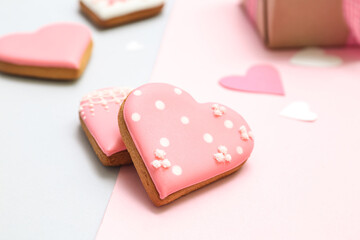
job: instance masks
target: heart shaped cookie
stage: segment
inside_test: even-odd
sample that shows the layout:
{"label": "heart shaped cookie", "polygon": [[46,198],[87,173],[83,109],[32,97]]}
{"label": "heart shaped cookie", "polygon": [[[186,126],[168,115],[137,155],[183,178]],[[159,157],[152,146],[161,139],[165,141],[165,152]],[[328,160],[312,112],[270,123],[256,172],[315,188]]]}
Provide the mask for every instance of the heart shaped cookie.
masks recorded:
{"label": "heart shaped cookie", "polygon": [[113,88],[107,88],[94,91],[84,96],[80,102],[79,115],[82,127],[94,150],[103,165],[108,166],[117,166],[132,163],[121,136],[119,130],[117,118],[121,104],[130,92],[130,88],[122,87],[115,87]]}
{"label": "heart shaped cookie", "polygon": [[33,33],[17,33],[4,36],[0,38],[0,71],[5,73],[33,77],[55,79],[75,79],[80,77],[86,66],[91,54],[92,44],[91,34],[88,28],[83,25],[75,23],[56,23],[44,27]]}
{"label": "heart shaped cookie", "polygon": [[253,138],[252,133],[248,125],[240,115],[230,108],[217,103],[198,103],[186,92],[171,85],[160,83],[150,83],[142,86],[133,91],[122,104],[119,114],[119,124],[121,134],[142,182],[148,194],[155,205],[160,206],[168,203],[180,197],[205,185],[230,174],[239,169],[248,158],[253,148]]}
{"label": "heart shaped cookie", "polygon": [[281,79],[277,69],[270,65],[255,65],[248,70],[246,76],[229,76],[222,78],[219,82],[223,87],[235,90],[247,92],[260,93],[273,94],[280,95],[284,95],[284,91]]}
{"label": "heart shaped cookie", "polygon": [[80,0],[80,5],[81,9],[86,16],[90,18],[94,23],[101,27],[106,28],[115,26],[138,20],[143,19],[154,16],[160,13],[164,5],[165,0]]}

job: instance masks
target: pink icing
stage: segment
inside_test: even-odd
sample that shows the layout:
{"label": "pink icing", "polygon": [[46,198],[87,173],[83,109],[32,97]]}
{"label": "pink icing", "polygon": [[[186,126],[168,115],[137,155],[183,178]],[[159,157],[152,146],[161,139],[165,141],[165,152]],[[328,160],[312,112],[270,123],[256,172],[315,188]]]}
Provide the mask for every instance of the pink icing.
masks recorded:
{"label": "pink icing", "polygon": [[[253,139],[244,141],[239,132],[240,127],[244,126],[246,130],[250,130],[249,126],[241,116],[230,108],[226,107],[226,111],[220,116],[214,116],[212,107],[214,103],[199,104],[186,92],[168,84],[152,83],[141,86],[133,93],[129,95],[124,106],[124,118],[131,136],[155,185],[161,199],[177,191],[200,182],[204,181],[238,166],[248,158],[253,148]],[[172,165],[168,168],[154,167],[153,162],[156,157],[157,148],[162,150],[166,153],[166,157]],[[224,154],[224,162],[217,161],[213,155],[217,153]],[[154,165],[159,166],[158,161]],[[137,92],[142,94],[134,94]]]}
{"label": "pink icing", "polygon": [[31,66],[48,67],[79,68],[83,54],[91,40],[91,34],[89,29],[83,25],[75,23],[56,23],[44,27],[33,33],[16,33],[7,35],[0,38],[0,61],[6,62],[19,65]]}
{"label": "pink icing", "polygon": [[127,88],[104,88],[106,89],[101,89],[88,94],[82,98],[79,111],[82,119],[91,134],[94,138],[100,148],[106,156],[110,156],[118,152],[125,150],[126,148],[119,131],[118,122],[118,114],[121,104],[132,89]]}

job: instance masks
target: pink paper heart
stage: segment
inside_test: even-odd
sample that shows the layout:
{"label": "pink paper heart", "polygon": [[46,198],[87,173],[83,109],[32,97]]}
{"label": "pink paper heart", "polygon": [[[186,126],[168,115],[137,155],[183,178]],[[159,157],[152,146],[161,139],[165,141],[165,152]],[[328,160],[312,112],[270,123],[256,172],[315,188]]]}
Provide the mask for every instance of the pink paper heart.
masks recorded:
{"label": "pink paper heart", "polygon": [[253,139],[251,129],[243,118],[236,112],[230,108],[219,104],[209,103],[198,104],[187,92],[170,85],[161,83],[150,83],[140,87],[130,94],[124,104],[123,111],[123,117],[132,139],[149,173],[161,199],[189,186],[205,181],[239,166],[247,160],[253,148]]}
{"label": "pink paper heart", "polygon": [[17,33],[4,36],[0,38],[0,61],[17,65],[46,67],[69,68],[78,68],[82,60],[83,54],[91,40],[91,34],[88,28],[83,25],[75,23],[56,23],[44,27],[33,33]]}
{"label": "pink paper heart", "polygon": [[281,79],[279,74],[277,70],[273,66],[267,65],[257,65],[250,68],[245,76],[229,76],[222,78],[219,82],[223,87],[235,90],[249,92],[258,93],[262,93],[280,95],[285,95]]}

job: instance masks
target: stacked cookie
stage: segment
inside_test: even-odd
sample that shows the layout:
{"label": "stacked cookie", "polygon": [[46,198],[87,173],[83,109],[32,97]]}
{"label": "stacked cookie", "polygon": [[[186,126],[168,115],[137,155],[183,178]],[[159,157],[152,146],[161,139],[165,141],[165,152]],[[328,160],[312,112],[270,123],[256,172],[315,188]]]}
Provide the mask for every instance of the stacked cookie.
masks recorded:
{"label": "stacked cookie", "polygon": [[133,163],[150,198],[156,206],[164,205],[188,193],[226,176],[238,170],[248,159],[253,148],[253,134],[245,120],[237,113],[230,108],[216,103],[209,103],[199,104],[184,90],[167,84],[159,83],[150,83],[136,88],[126,96],[129,91],[129,88],[115,88],[98,90],[85,96],[81,102],[80,111],[80,119],[84,130],[94,150],[103,164],[107,166],[115,166]]}
{"label": "stacked cookie", "polygon": [[[100,161],[106,166],[119,166],[133,163],[150,198],[156,206],[164,205],[188,193],[235,172],[245,163],[253,149],[253,137],[249,126],[240,115],[228,107],[215,103],[198,104],[185,90],[166,84],[154,83],[141,86],[133,90],[129,88],[105,88],[90,93],[83,97],[80,104],[79,113],[82,128]],[[0,38],[0,71],[8,74],[58,80],[74,80],[81,76],[90,58],[93,42],[90,30],[86,26],[75,23],[58,23],[48,25],[33,33],[15,33]],[[163,9],[164,0],[80,0],[81,11],[100,27],[111,27],[156,15]]]}

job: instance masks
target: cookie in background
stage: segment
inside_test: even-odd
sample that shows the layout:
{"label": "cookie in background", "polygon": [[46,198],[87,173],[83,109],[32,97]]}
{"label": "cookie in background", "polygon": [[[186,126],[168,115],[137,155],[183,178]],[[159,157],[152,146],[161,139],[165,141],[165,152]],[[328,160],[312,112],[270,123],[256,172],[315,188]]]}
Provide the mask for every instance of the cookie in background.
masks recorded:
{"label": "cookie in background", "polygon": [[73,80],[79,78],[82,74],[86,67],[91,55],[93,42],[90,30],[84,25],[76,23],[54,23],[43,27],[36,31],[31,33],[14,33],[0,37],[0,72],[8,74],[30,77],[59,80]]}
{"label": "cookie in background", "polygon": [[165,3],[165,0],[80,0],[80,7],[83,13],[93,22],[100,27],[104,28],[108,28],[139,20],[148,18],[156,15],[160,13]]}

